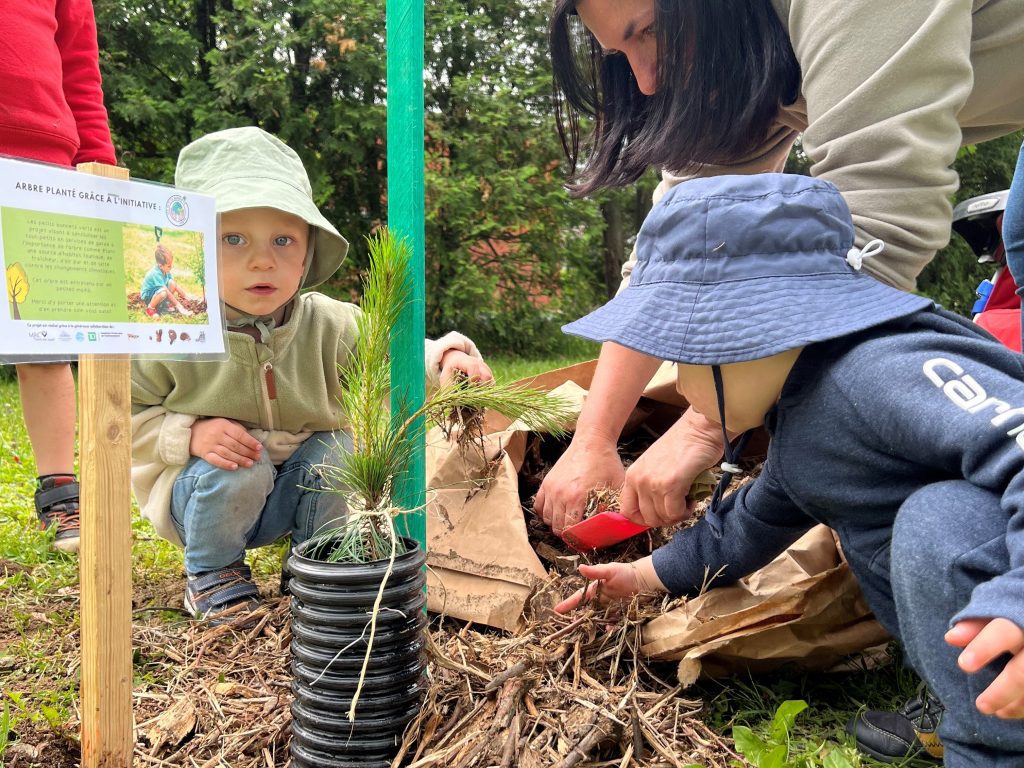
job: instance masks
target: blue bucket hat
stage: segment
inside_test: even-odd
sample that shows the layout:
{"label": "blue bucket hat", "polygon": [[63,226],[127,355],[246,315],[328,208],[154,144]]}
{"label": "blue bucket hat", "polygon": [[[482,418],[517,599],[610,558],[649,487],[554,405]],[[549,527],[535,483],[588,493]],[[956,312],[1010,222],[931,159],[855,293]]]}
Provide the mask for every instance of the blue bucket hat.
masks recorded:
{"label": "blue bucket hat", "polygon": [[854,247],[854,230],[849,210],[838,190],[830,182],[792,174],[760,174],[695,179],[680,184],[667,193],[646,218],[637,239],[637,262],[627,287],[601,308],[563,327],[565,333],[600,342],[610,341],[662,360],[701,365],[720,365],[764,358],[805,345],[841,337],[902,317],[932,305],[931,300],[895,289],[859,272],[860,260],[880,251],[881,241],[874,241],[862,251]]}

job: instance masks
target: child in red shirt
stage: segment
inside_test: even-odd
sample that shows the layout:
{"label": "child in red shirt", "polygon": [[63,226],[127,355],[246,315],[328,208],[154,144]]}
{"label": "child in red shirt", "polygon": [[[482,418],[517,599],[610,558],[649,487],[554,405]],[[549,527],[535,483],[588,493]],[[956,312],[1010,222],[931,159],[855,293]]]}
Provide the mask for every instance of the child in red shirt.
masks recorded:
{"label": "child in red shirt", "polygon": [[[95,19],[91,0],[45,0],[21,4],[0,15],[0,82],[6,83],[0,108],[0,154],[68,166],[84,162],[116,163],[101,87]],[[77,552],[79,542],[79,486],[74,471],[76,404],[74,382],[68,361],[44,364],[24,362],[25,358],[5,356],[3,362],[16,363],[24,416],[39,474],[35,499],[36,511],[43,528],[56,527],[55,546],[62,551]]]}

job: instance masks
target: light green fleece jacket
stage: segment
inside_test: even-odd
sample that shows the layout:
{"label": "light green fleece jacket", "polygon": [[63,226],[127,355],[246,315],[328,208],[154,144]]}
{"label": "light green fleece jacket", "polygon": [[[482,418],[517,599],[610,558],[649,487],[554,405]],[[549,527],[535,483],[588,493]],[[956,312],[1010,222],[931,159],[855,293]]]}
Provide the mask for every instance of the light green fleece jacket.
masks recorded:
{"label": "light green fleece jacket", "polygon": [[[198,419],[220,417],[240,422],[262,444],[275,465],[284,462],[313,432],[344,430],[339,403],[341,391],[337,366],[346,364],[357,337],[356,321],[359,308],[312,291],[298,296],[288,321],[272,330],[266,345],[244,333],[228,331],[229,360],[221,362],[134,360],[132,364],[133,449],[132,458],[132,486],[143,515],[151,521],[159,534],[177,544],[181,543],[170,517],[171,492],[175,480],[190,458],[191,425]],[[472,340],[453,332],[436,341],[425,341],[427,387],[438,386],[441,358],[447,350],[455,348],[477,358],[480,354]]]}
{"label": "light green fleece jacket", "polygon": [[[951,198],[959,179],[951,167],[960,146],[992,139],[1024,127],[1024,0],[772,0],[775,10],[787,30],[803,74],[799,100],[780,111],[775,130],[757,151],[733,164],[705,167],[698,176],[781,171],[793,142],[801,131],[812,175],[830,181],[841,191],[853,215],[858,247],[877,237],[887,243],[883,253],[864,262],[864,269],[886,283],[911,291],[921,270],[949,240],[952,214]],[[682,178],[666,172],[654,195],[655,202]],[[623,269],[624,287],[635,261],[635,251]]]}

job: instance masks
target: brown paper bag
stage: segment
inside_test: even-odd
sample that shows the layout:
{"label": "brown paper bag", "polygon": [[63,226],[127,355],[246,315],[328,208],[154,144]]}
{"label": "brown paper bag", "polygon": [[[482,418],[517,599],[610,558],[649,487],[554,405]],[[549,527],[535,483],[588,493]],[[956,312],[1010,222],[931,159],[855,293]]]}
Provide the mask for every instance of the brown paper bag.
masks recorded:
{"label": "brown paper bag", "polygon": [[[811,531],[776,560],[734,586],[714,589],[649,622],[643,633],[643,652],[654,658],[680,661],[680,681],[688,685],[701,673],[716,675],[739,669],[764,670],[792,663],[816,669],[827,669],[849,656],[886,641],[885,633],[871,615],[830,531],[822,526]],[[521,623],[527,600],[548,575],[529,542],[519,494],[519,475],[526,444],[526,434],[497,414],[486,415],[486,458],[450,447],[436,430],[428,438],[428,604],[428,610],[512,631]],[[668,363],[660,368],[630,419],[624,432],[638,425],[659,435],[673,423],[687,403],[675,392],[675,369]],[[581,404],[597,363],[593,361],[545,373],[523,382],[540,389],[555,390]],[[751,443],[748,455],[766,442],[762,439]]]}
{"label": "brown paper bag", "polygon": [[[427,560],[428,610],[512,631],[520,625],[527,599],[548,575],[529,542],[519,494],[518,472],[522,464],[527,433],[506,421],[503,430],[485,436],[483,453],[451,446],[438,429],[431,430],[427,439]],[[556,393],[582,406],[585,391],[568,379],[555,388]]]}
{"label": "brown paper bag", "polygon": [[685,686],[692,684],[702,672],[716,677],[736,670],[765,671],[792,664],[803,668],[825,670],[837,666],[853,655],[886,642],[889,637],[872,615],[851,572],[836,545],[833,533],[826,526],[816,526],[769,564],[732,586],[714,588],[653,620],[642,628],[642,653],[653,658],[679,661],[679,680]]}
{"label": "brown paper bag", "polygon": [[[474,453],[451,449],[432,430],[427,447],[428,483],[427,522],[428,568],[427,574],[428,610],[512,631],[519,625],[527,598],[546,577],[545,569],[529,544],[518,492],[517,464],[513,457],[517,442],[521,460],[523,433],[505,433],[487,438],[486,461]],[[487,478],[491,478],[483,489],[476,486]]]}

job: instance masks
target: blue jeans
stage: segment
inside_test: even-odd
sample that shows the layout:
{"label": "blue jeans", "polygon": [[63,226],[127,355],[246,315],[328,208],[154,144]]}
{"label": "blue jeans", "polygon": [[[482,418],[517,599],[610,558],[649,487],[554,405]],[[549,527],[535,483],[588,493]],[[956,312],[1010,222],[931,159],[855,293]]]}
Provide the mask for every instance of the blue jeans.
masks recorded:
{"label": "blue jeans", "polygon": [[[1018,295],[1024,296],[1024,145],[1022,145],[1003,216],[1002,234],[1007,266],[1018,287]],[[1022,302],[1022,331],[1024,331],[1024,302]]]}
{"label": "blue jeans", "polygon": [[347,511],[343,494],[322,490],[330,485],[317,468],[323,464],[338,466],[340,452],[351,450],[351,439],[344,431],[314,433],[280,466],[274,466],[263,452],[259,461],[250,468],[241,467],[233,471],[220,469],[194,456],[178,476],[172,489],[171,516],[185,549],[185,567],[189,576],[226,567],[242,559],[246,550],[270,544],[291,533],[293,545],[303,542],[319,529],[343,519]]}
{"label": "blue jeans", "polygon": [[[1005,656],[973,675],[961,671],[955,662],[961,650],[946,644],[943,639],[951,618],[967,604],[974,587],[1010,569],[1006,538],[1009,515],[1000,505],[1000,496],[959,479],[930,484],[911,495],[901,506],[891,536],[891,593],[899,626],[899,635],[910,663],[946,708],[939,731],[945,747],[946,768],[1024,768],[1024,723],[980,714],[973,702],[1008,662]],[[866,591],[869,602],[883,600],[883,595]]]}

